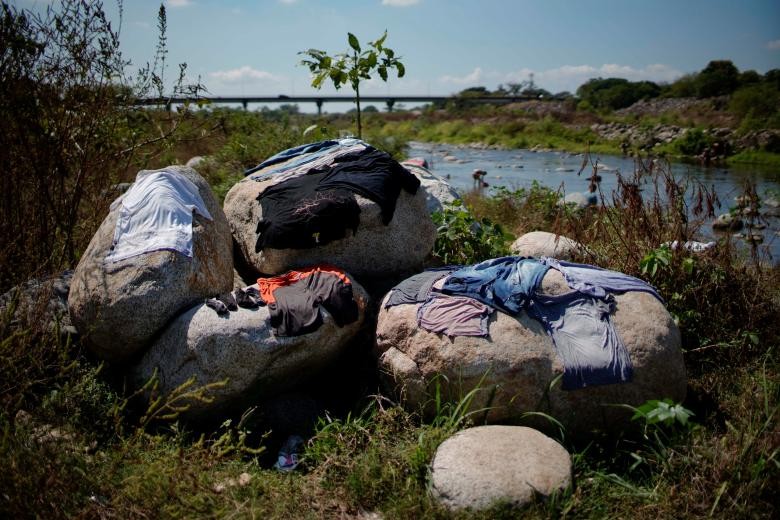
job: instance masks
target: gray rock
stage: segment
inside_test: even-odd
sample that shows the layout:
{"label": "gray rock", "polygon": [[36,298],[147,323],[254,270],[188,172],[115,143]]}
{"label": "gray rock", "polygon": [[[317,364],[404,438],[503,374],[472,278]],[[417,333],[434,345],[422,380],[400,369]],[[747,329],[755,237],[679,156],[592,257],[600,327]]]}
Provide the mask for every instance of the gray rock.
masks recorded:
{"label": "gray rock", "polygon": [[201,156],[195,156],[191,158],[186,162],[186,166],[192,168],[196,168],[207,159],[205,157]]}
{"label": "gray rock", "polygon": [[349,230],[346,237],[315,248],[303,249],[279,249],[267,248],[255,253],[257,223],[262,215],[262,209],[257,200],[258,195],[270,184],[246,178],[233,186],[226,196],[224,206],[225,212],[236,243],[245,263],[259,273],[277,274],[293,269],[325,262],[336,265],[358,277],[386,276],[418,268],[433,248],[436,230],[426,210],[426,191],[419,188],[414,196],[402,190],[398,198],[393,218],[387,226],[382,222],[380,207],[375,203],[359,195],[355,195],[361,210],[358,230],[353,236]]}
{"label": "gray rock", "polygon": [[412,164],[403,163],[404,167],[417,176],[421,182],[421,189],[425,191],[426,207],[429,214],[436,212],[441,212],[445,206],[461,198],[457,191],[446,181],[432,173],[426,168]]}
{"label": "gray rock", "polygon": [[740,230],[743,226],[743,222],[740,218],[736,217],[729,213],[727,213],[719,216],[713,221],[712,225],[713,229],[722,230]]}
{"label": "gray rock", "polygon": [[40,279],[32,279],[11,289],[0,296],[0,315],[5,315],[11,306],[14,312],[10,317],[9,326],[25,328],[31,325],[43,325],[50,330],[58,330],[63,337],[70,335],[76,338],[77,332],[70,319],[67,302],[73,271],[68,269],[57,276]]}
{"label": "gray rock", "polygon": [[189,401],[190,408],[182,415],[189,419],[206,417],[210,414],[251,404],[293,388],[334,360],[360,329],[364,318],[368,298],[363,288],[353,281],[353,292],[359,308],[359,320],[340,328],[323,308],[323,323],[316,331],[297,337],[278,337],[273,332],[267,307],[252,309],[241,308],[222,317],[203,303],[182,314],[169,324],[132,370],[133,379],[139,387],[158,372],[160,393],[167,394],[194,377],[195,383],[192,388],[227,380],[226,385],[210,392],[211,402]]}
{"label": "gray rock", "polygon": [[573,240],[563,236],[552,233],[541,231],[534,231],[523,235],[513,242],[509,249],[514,255],[536,257],[547,256],[559,259],[568,260],[573,260],[573,255],[580,251],[585,251],[584,246]]}
{"label": "gray rock", "polygon": [[516,426],[493,426],[476,427],[463,430],[443,442],[437,449],[432,465],[432,494],[443,505],[452,510],[484,510],[498,502],[511,504],[518,507],[528,504],[538,495],[547,497],[557,492],[564,492],[571,484],[572,465],[570,455],[559,443],[531,428]]}
{"label": "gray rock", "polygon": [[598,200],[597,195],[590,193],[585,193],[576,192],[565,195],[566,196],[559,200],[558,205],[572,205],[577,209],[582,209],[597,204]]}
{"label": "gray rock", "polygon": [[232,246],[229,229],[225,216],[207,182],[193,169],[183,166],[171,166],[164,169],[179,172],[195,183],[213,220],[208,220],[196,213],[193,222],[193,258],[171,251],[156,251],[112,263],[103,262],[112,244],[114,232],[121,205],[117,205],[104,220],[85,251],[73,275],[68,302],[71,318],[78,331],[85,337],[89,346],[99,357],[112,361],[125,359],[146,347],[154,335],[183,309],[207,297],[231,289],[233,280]]}
{"label": "gray rock", "polygon": [[[616,310],[611,319],[630,355],[634,370],[633,380],[629,383],[595,386],[569,391],[562,391],[559,378],[563,372],[563,365],[555,352],[552,341],[539,323],[523,312],[516,318],[496,311],[489,320],[489,338],[469,337],[452,338],[429,332],[417,326],[417,305],[401,305],[379,309],[376,345],[382,377],[387,386],[396,389],[406,407],[416,411],[432,402],[430,398],[438,384],[445,399],[456,401],[473,389],[481,386],[472,403],[472,410],[490,406],[487,419],[493,422],[520,418],[526,412],[541,411],[558,419],[571,435],[597,429],[614,430],[624,428],[632,415],[614,404],[640,405],[650,399],[670,398],[679,402],[685,397],[686,381],[679,330],[664,305],[648,293],[628,292],[615,295]],[[560,294],[570,291],[561,274],[552,268],[545,276],[540,291],[545,294]]]}

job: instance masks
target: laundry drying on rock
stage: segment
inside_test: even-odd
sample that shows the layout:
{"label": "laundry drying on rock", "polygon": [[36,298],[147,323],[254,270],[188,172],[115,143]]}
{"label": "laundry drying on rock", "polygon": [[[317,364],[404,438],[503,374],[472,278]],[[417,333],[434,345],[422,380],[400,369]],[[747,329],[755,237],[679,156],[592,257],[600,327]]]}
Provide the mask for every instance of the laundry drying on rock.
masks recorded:
{"label": "laundry drying on rock", "polygon": [[[516,317],[523,310],[544,326],[564,366],[563,388],[568,390],[590,386],[631,381],[633,371],[630,358],[610,319],[615,310],[614,293],[633,291],[647,292],[661,300],[655,289],[640,279],[592,266],[560,261],[545,257],[541,259],[509,256],[490,260],[455,270],[429,271],[413,276],[392,289],[385,302],[385,308],[393,305],[422,303],[417,312],[417,325],[423,329],[452,336],[489,336],[489,316],[494,309]],[[546,273],[551,268],[561,272],[572,291],[559,295],[545,295],[538,290]]]}
{"label": "laundry drying on rock", "polygon": [[175,171],[140,172],[136,177],[136,181],[122,198],[114,202],[111,209],[116,209],[116,204],[122,204],[116,224],[112,246],[106,257],[106,261],[115,262],[153,251],[162,250],[172,250],[189,257],[193,256],[192,224],[194,210],[209,220],[213,220],[195,184],[182,174]]}
{"label": "laundry drying on rock", "polygon": [[318,328],[322,322],[320,307],[324,308],[333,318],[335,323],[340,327],[358,320],[358,305],[354,298],[351,281],[344,272],[334,266],[320,265],[300,270],[290,271],[280,276],[258,279],[258,285],[261,297],[267,303],[270,314],[270,322],[277,336],[296,336],[309,333]]}
{"label": "laundry drying on rock", "polygon": [[[288,161],[295,158],[299,158],[293,164],[297,165],[303,162],[303,159],[308,159],[315,157],[319,154],[324,153],[340,145],[340,140],[326,140],[317,142],[310,143],[287,149],[280,152],[267,159],[258,165],[245,171],[245,175],[249,175],[255,172],[272,165]],[[274,170],[279,172],[279,169]]]}
{"label": "laundry drying on rock", "polygon": [[282,156],[293,160],[262,174],[257,180],[274,179],[273,183],[264,189],[257,197],[263,212],[257,226],[256,253],[267,247],[278,249],[304,249],[326,244],[345,237],[349,229],[356,233],[360,220],[360,209],[354,195],[360,195],[380,205],[383,224],[387,225],[392,220],[397,200],[402,189],[414,195],[420,184],[420,180],[388,155],[355,138],[338,141],[330,141],[321,147],[316,143],[282,152]]}
{"label": "laundry drying on rock", "polygon": [[426,301],[435,282],[445,277],[458,267],[444,267],[442,268],[432,268],[412,276],[403,281],[391,289],[390,293],[384,304],[385,308],[396,305],[405,304],[421,303]]}
{"label": "laundry drying on rock", "polygon": [[[352,138],[332,142],[337,143],[312,152],[308,152],[294,160],[289,161],[269,170],[249,175],[250,178],[258,182],[264,182],[274,185],[306,174],[316,169],[333,164],[341,156],[363,151],[372,147],[361,140]],[[258,171],[253,168],[252,172]]]}

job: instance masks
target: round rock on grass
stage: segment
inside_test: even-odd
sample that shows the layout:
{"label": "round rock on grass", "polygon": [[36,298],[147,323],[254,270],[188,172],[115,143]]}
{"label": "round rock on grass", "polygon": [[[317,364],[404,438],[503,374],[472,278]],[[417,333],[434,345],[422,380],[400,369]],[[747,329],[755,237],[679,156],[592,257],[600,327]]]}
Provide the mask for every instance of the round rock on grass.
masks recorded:
{"label": "round rock on grass", "polygon": [[[460,336],[452,338],[417,327],[418,304],[397,305],[387,308],[381,305],[378,319],[376,344],[379,356],[380,373],[386,385],[396,390],[404,406],[413,411],[422,409],[432,414],[431,404],[437,394],[443,401],[458,402],[470,394],[470,410],[484,410],[488,422],[519,420],[533,421],[526,412],[543,412],[558,420],[570,435],[584,434],[594,429],[612,431],[623,429],[629,424],[632,413],[620,404],[639,406],[648,400],[669,398],[678,402],[684,400],[687,384],[679,330],[672,317],[661,302],[646,292],[629,292],[615,295],[616,309],[611,319],[629,354],[633,367],[632,382],[594,386],[565,391],[560,387],[563,367],[551,339],[540,323],[523,311],[516,317],[496,311],[489,318],[489,337]],[[543,294],[554,295],[569,292],[569,288],[560,272],[550,269],[545,276],[540,289]],[[549,422],[538,418],[538,427],[552,427]]]}
{"label": "round rock on grass", "polygon": [[339,327],[328,312],[321,308],[322,324],[317,330],[307,334],[291,337],[276,337],[270,324],[268,307],[253,309],[240,308],[222,317],[213,309],[201,304],[180,315],[166,327],[131,372],[137,388],[144,385],[156,374],[158,379],[158,390],[163,395],[168,395],[192,378],[187,390],[194,390],[205,385],[217,384],[206,392],[208,400],[186,399],[178,403],[190,406],[181,416],[186,419],[207,419],[210,415],[236,411],[295,387],[331,363],[358,333],[363,322],[368,298],[363,288],[353,281],[352,286],[359,312],[357,321]]}
{"label": "round rock on grass", "polygon": [[316,247],[305,249],[276,249],[267,247],[256,253],[257,225],[262,216],[262,209],[257,198],[273,181],[259,182],[246,177],[231,188],[225,198],[224,209],[236,243],[247,265],[260,273],[271,275],[279,274],[288,270],[323,263],[336,265],[358,277],[390,276],[419,268],[433,248],[436,231],[426,208],[426,192],[420,187],[414,196],[401,189],[392,220],[388,225],[383,224],[379,205],[359,195],[355,196],[360,208],[360,221],[356,234],[347,229],[345,238]]}
{"label": "round rock on grass", "polygon": [[125,359],[142,350],[149,344],[156,333],[173,317],[187,307],[207,297],[230,290],[233,280],[232,244],[229,228],[223,212],[206,180],[191,168],[184,166],[170,166],[161,170],[180,173],[195,184],[213,220],[208,220],[195,211],[192,225],[193,257],[166,250],[154,251],[115,262],[105,262],[113,242],[115,228],[122,206],[118,203],[109,213],[92,239],[73,274],[68,301],[69,312],[73,323],[88,345],[99,357],[112,361]]}
{"label": "round rock on grass", "polygon": [[519,256],[534,257],[546,256],[558,259],[567,260],[572,260],[575,253],[584,250],[584,246],[575,241],[564,236],[542,231],[534,231],[523,235],[513,242],[510,247],[511,253]]}
{"label": "round rock on grass", "polygon": [[557,442],[534,429],[518,426],[504,426],[492,425],[465,429],[446,440],[438,447],[432,463],[432,495],[448,509],[459,510],[463,509],[484,510],[497,503],[510,504],[519,507],[530,503],[536,496],[545,497],[565,491],[571,484],[571,458],[567,451]]}

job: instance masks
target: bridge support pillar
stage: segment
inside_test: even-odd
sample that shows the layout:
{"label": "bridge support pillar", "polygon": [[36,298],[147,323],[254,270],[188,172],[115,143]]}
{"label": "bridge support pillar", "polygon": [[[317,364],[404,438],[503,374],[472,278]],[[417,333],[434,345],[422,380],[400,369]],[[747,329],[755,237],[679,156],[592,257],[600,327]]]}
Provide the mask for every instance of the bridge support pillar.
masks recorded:
{"label": "bridge support pillar", "polygon": [[393,111],[393,107],[395,103],[396,100],[394,99],[389,99],[386,101],[388,113]]}
{"label": "bridge support pillar", "polygon": [[243,100],[242,103],[243,108],[246,112],[248,108],[248,102],[247,100]]}
{"label": "bridge support pillar", "polygon": [[316,102],[318,112],[318,116],[320,116],[322,115],[322,111],[323,101],[322,99],[317,99]]}

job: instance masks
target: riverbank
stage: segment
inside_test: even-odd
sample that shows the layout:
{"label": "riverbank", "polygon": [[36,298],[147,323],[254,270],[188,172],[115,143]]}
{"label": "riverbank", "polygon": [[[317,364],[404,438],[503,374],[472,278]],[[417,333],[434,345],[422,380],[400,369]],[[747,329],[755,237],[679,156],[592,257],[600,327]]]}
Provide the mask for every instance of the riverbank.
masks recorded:
{"label": "riverbank", "polygon": [[595,153],[617,155],[651,154],[677,161],[696,161],[708,164],[752,164],[772,166],[780,165],[780,130],[766,129],[742,130],[729,127],[711,125],[733,122],[721,115],[693,117],[670,113],[639,115],[633,113],[604,115],[567,108],[565,104],[552,102],[542,110],[537,103],[528,108],[508,107],[483,107],[459,113],[450,111],[420,111],[402,114],[372,114],[367,120],[368,132],[386,137],[409,141],[417,141],[509,149],[538,149],[582,153],[588,151]]}

